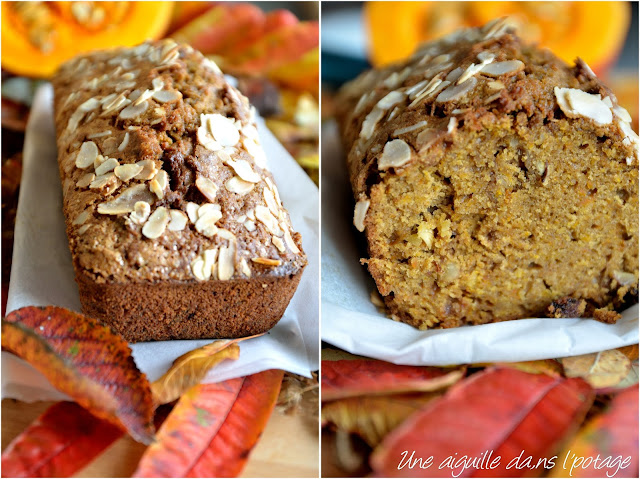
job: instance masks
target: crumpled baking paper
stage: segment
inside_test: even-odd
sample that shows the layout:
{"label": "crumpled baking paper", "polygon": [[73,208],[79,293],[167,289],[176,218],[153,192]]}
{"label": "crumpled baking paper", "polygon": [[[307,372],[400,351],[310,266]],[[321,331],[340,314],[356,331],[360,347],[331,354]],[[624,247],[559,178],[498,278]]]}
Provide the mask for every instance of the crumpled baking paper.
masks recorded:
{"label": "crumpled baking paper", "polygon": [[322,127],[322,253],[321,276],[322,294],[321,311],[323,340],[351,353],[383,360],[398,364],[417,365],[438,365],[506,361],[520,361],[563,357],[600,351],[638,343],[638,304],[623,312],[621,321],[611,325],[588,319],[569,319],[535,318],[491,324],[447,329],[420,331],[408,325],[390,320],[380,313],[370,301],[370,292],[375,289],[375,284],[364,267],[359,262],[363,245],[358,246],[358,241],[364,241],[363,235],[358,233],[352,225],[353,200],[335,123],[331,122]]}
{"label": "crumpled baking paper", "polygon": [[[52,87],[47,84],[38,90],[30,117],[25,141],[23,172],[15,230],[15,242],[7,311],[30,305],[55,305],[81,311],[64,224],[52,109]],[[275,368],[307,376],[318,367],[318,318],[319,260],[318,256],[319,222],[318,191],[315,185],[259,119],[258,131],[284,205],[289,211],[294,228],[302,234],[304,249],[308,257],[308,263],[296,293],[280,322],[266,335],[241,342],[240,360],[224,362],[209,372],[204,382],[215,382]],[[27,363],[7,352],[2,352],[2,397],[11,397],[26,401],[66,399],[64,395],[53,388],[44,377]],[[152,381],[161,376],[178,356],[206,344],[212,340],[182,340],[132,344],[136,364]]]}

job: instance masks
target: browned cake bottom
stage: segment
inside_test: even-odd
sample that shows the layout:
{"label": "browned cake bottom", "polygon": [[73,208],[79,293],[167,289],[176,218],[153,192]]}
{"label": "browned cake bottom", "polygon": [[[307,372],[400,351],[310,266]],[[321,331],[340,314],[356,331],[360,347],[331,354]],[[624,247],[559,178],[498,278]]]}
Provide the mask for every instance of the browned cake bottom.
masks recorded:
{"label": "browned cake bottom", "polygon": [[461,326],[544,315],[550,302],[565,296],[585,299],[597,305],[607,305],[621,285],[636,284],[638,276],[638,167],[625,164],[624,154],[613,141],[559,119],[544,125],[490,125],[476,132],[468,131],[457,136],[453,144],[432,153],[431,162],[415,163],[396,175],[387,174],[371,189],[371,205],[367,218],[367,235],[371,257],[366,261],[388,308],[395,318],[420,328]]}
{"label": "browned cake bottom", "polygon": [[295,274],[283,277],[246,280],[208,281],[193,283],[174,282],[127,284],[98,284],[85,274],[77,276],[83,313],[102,321],[127,340],[133,342],[156,340],[216,338],[234,338],[263,333],[272,328],[282,316],[299,283],[302,271]]}

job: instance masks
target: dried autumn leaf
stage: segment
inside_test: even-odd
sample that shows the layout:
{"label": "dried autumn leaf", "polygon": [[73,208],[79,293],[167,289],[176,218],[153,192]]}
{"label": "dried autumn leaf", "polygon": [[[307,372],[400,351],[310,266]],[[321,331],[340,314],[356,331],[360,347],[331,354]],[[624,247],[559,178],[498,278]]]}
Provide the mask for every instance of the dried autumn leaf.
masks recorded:
{"label": "dried autumn leaf", "polygon": [[514,368],[524,372],[527,372],[533,374],[546,374],[552,376],[561,376],[563,373],[562,365],[557,361],[553,359],[548,359],[546,360],[537,360],[517,362],[507,363],[496,363],[496,366]]}
{"label": "dried autumn leaf", "polygon": [[581,377],[593,387],[598,389],[616,386],[619,383],[627,376],[631,368],[631,362],[624,354],[619,351],[614,349],[600,352],[564,358],[561,360],[564,367],[566,377]]}
{"label": "dried autumn leaf", "polygon": [[619,351],[629,358],[632,362],[639,359],[639,345],[637,344],[633,344],[635,345],[631,345],[618,348],[616,349]]}
{"label": "dried autumn leaf", "polygon": [[97,418],[74,402],[58,402],[49,408],[25,430],[11,442],[2,454],[2,477],[70,477],[89,463],[117,439],[123,435],[123,431],[118,427],[104,420]]}
{"label": "dried autumn leaf", "polygon": [[2,322],[2,346],[27,361],[44,375],[57,389],[73,398],[76,402],[96,416],[109,421],[126,429],[135,440],[148,444],[153,440],[153,417],[154,409],[150,385],[145,375],[137,369],[127,342],[108,328],[94,320],[63,308],[50,306],[46,307],[27,307],[11,312]]}
{"label": "dried autumn leaf", "polygon": [[[559,460],[549,477],[622,477],[637,478],[639,474],[638,449],[639,436],[638,431],[639,398],[637,386],[633,386],[616,395],[611,402],[607,410],[589,420],[567,446],[558,456]],[[592,460],[599,456],[600,462]]]}
{"label": "dried autumn leaf", "polygon": [[441,395],[437,393],[424,393],[420,394],[406,394],[356,397],[337,400],[324,405],[321,412],[323,424],[328,422],[334,424],[338,429],[359,435],[372,447],[377,446],[386,435],[405,420],[412,414],[418,411],[433,399]]}
{"label": "dried autumn leaf", "polygon": [[434,391],[452,385],[465,375],[465,369],[459,369],[396,365],[382,361],[365,359],[361,360],[322,361],[321,379],[322,383],[321,393],[323,402],[343,398],[363,395]]}
{"label": "dried autumn leaf", "polygon": [[265,426],[275,405],[284,373],[278,370],[271,370],[214,384],[202,384],[193,387],[182,396],[158,432],[157,441],[148,448],[139,464],[133,477],[235,477],[240,473]]}
{"label": "dried autumn leaf", "polygon": [[[582,421],[593,400],[593,392],[588,384],[579,378],[569,379],[538,374],[534,375],[509,368],[488,368],[455,385],[443,396],[434,400],[389,434],[372,454],[371,463],[376,474],[389,477],[413,477],[420,474],[429,477],[480,477],[510,477],[533,474],[532,470],[541,468],[557,447]],[[487,465],[500,456],[497,467],[489,469],[470,464],[467,468],[456,462],[464,457],[484,459]],[[432,455],[432,466],[422,469],[413,462],[422,457],[426,462]],[[514,461],[518,461],[520,468],[515,468]],[[447,462],[449,457],[454,457],[453,463]]]}
{"label": "dried autumn leaf", "polygon": [[210,369],[225,359],[237,360],[240,352],[237,339],[233,340],[223,340],[215,341],[195,350],[186,353],[175,360],[169,370],[160,378],[152,383],[151,387],[154,400],[156,404],[163,404],[171,402],[177,399],[188,389],[200,383]]}

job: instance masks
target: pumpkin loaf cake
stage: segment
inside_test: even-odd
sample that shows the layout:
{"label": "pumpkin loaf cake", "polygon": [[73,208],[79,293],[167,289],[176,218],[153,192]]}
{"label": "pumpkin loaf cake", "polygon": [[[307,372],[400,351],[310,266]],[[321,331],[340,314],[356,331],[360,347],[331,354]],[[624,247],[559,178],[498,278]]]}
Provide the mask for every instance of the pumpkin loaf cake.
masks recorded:
{"label": "pumpkin loaf cake", "polygon": [[232,337],[240,337],[263,332],[274,326],[283,314],[298,285],[306,261],[299,234],[294,232],[266,163],[255,124],[255,111],[241,94],[227,82],[217,66],[190,47],[167,40],[78,57],[63,65],[54,79],[58,157],[68,238],[84,313],[102,320],[130,341]]}
{"label": "pumpkin loaf cake", "polygon": [[523,44],[503,19],[478,28],[461,30],[441,40],[424,45],[407,62],[365,73],[341,89],[338,116],[355,202],[354,225],[366,235],[369,257],[364,260],[392,317],[421,329],[467,325],[543,316],[552,301],[569,296],[599,307],[608,305],[638,284],[638,136],[630,127],[631,118],[614,95],[579,58],[572,68],[546,50]]}

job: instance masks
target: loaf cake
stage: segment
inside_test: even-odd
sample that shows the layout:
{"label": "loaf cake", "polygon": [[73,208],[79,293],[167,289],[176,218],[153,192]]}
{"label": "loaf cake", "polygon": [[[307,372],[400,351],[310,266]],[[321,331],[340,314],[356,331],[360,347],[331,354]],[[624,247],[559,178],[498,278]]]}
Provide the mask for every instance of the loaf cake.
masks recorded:
{"label": "loaf cake", "polygon": [[571,67],[546,50],[524,44],[502,18],[480,28],[465,29],[423,46],[406,62],[366,72],[340,89],[338,119],[355,201],[354,226],[365,235],[369,258],[363,258],[391,317],[419,328],[453,327],[543,316],[553,300],[569,297],[584,300],[597,307],[607,307],[638,285],[638,136],[630,127],[631,117],[611,92],[580,58]]}
{"label": "loaf cake", "polygon": [[297,286],[306,263],[300,235],[294,231],[270,172],[256,130],[255,111],[244,96],[229,84],[215,64],[189,46],[166,40],[127,48],[92,53],[64,63],[53,80],[59,169],[62,181],[64,215],[83,312],[106,323],[130,341],[238,337],[261,333],[273,327],[283,314]]}

